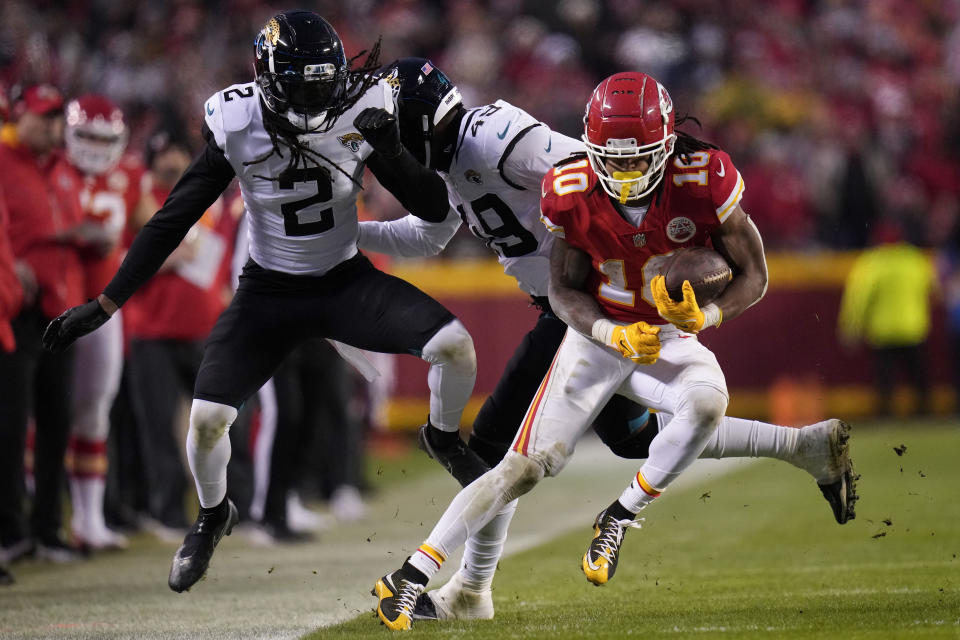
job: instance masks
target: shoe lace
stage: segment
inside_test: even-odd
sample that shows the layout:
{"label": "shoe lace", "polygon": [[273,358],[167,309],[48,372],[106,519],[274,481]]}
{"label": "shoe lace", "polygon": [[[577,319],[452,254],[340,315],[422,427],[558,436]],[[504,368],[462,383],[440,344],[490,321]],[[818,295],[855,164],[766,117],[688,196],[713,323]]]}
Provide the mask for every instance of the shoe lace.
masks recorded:
{"label": "shoe lace", "polygon": [[398,613],[410,616],[415,608],[417,597],[424,591],[424,586],[404,579],[400,579],[398,592],[396,597],[398,605]]}
{"label": "shoe lace", "polygon": [[613,562],[623,537],[626,528],[642,528],[642,522],[645,518],[635,519],[628,519],[618,520],[610,517],[605,519],[601,526],[601,534],[596,540],[595,549],[597,556],[605,558],[609,562]]}

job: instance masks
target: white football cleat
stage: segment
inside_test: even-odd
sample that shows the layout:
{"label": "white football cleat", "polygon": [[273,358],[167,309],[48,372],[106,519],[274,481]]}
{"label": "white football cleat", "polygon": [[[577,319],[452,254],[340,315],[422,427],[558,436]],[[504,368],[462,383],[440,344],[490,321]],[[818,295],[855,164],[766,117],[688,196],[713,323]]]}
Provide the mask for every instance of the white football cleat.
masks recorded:
{"label": "white football cleat", "polygon": [[447,583],[438,589],[420,594],[417,599],[413,614],[414,619],[438,620],[455,619],[467,620],[472,619],[492,619],[494,615],[494,610],[491,590],[475,591],[464,588],[462,575],[458,571]]}
{"label": "white football cleat", "polygon": [[854,506],[859,497],[856,492],[856,482],[860,476],[854,474],[849,449],[850,426],[839,419],[831,419],[801,428],[800,439],[797,455],[789,462],[811,474],[815,479],[825,499],[830,503],[834,516],[838,523],[843,524],[855,518]]}

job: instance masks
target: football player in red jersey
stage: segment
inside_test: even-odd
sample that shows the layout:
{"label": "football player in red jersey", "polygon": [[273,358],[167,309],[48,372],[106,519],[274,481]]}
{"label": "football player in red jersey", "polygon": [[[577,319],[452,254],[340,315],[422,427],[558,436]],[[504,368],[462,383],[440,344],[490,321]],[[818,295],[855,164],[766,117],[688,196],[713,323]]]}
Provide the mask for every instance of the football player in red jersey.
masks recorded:
{"label": "football player in red jersey", "polygon": [[[626,526],[638,526],[633,517],[662,492],[704,449],[726,411],[728,396],[724,376],[714,355],[696,339],[697,332],[739,315],[763,296],[768,281],[761,236],[739,204],[745,185],[727,153],[674,129],[674,106],[665,88],[649,75],[627,72],[608,77],[597,87],[587,107],[584,138],[588,158],[560,165],[544,177],[541,192],[542,221],[557,238],[551,256],[551,304],[570,329],[513,444],[518,477],[536,480],[561,469],[582,429],[579,423],[614,392],[674,415],[650,444],[649,457],[620,497],[596,517],[594,538],[581,563],[589,581],[604,585],[613,575]],[[679,248],[713,244],[734,267],[734,278],[718,299],[700,308],[689,282],[684,282],[682,302],[671,300],[659,271],[664,260]]]}
{"label": "football player in red jersey", "polygon": [[[727,153],[674,129],[674,109],[668,93],[656,80],[638,72],[610,77],[598,86],[588,106],[584,142],[588,151],[554,167],[541,182],[541,220],[552,234],[549,304],[570,328],[529,408],[509,452],[500,464],[459,493],[426,541],[400,569],[377,582],[378,614],[391,630],[411,627],[417,595],[449,554],[494,517],[505,504],[530,490],[544,475],[555,475],[564,467],[580,437],[611,397],[618,394],[660,411],[666,424],[649,445],[649,459],[622,497],[597,516],[595,539],[582,564],[589,581],[603,585],[613,574],[625,528],[634,524],[634,516],[709,445],[717,451],[740,444],[728,441],[716,430],[728,404],[725,380],[714,355],[697,341],[697,331],[738,315],[763,296],[767,279],[762,244],[754,225],[739,206],[744,184]],[[735,267],[736,277],[719,299],[701,309],[687,283],[683,302],[673,302],[667,295],[659,267],[678,248],[709,244],[720,250]]]}
{"label": "football player in red jersey", "polygon": [[[143,169],[138,160],[124,154],[128,139],[128,132],[121,109],[103,95],[87,94],[70,101],[66,110],[65,139],[68,159],[82,185],[81,192],[84,220],[78,229],[90,240],[82,256],[87,299],[93,298],[101,291],[117,268],[122,258],[120,240],[129,218],[140,198],[140,185]],[[109,430],[109,412],[119,387],[123,360],[122,323],[118,322],[78,339],[76,344],[71,400],[72,417],[71,436],[68,453],[72,512],[71,530],[76,543],[90,549],[122,548],[126,546],[125,537],[105,527],[103,502],[107,465],[106,442]]]}

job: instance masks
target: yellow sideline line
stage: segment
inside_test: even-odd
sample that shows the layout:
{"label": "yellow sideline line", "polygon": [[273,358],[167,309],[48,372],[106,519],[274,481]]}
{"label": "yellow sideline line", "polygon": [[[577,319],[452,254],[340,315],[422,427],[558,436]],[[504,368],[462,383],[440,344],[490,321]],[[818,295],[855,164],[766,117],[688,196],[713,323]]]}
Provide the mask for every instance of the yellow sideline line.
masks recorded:
{"label": "yellow sideline line", "polygon": [[[828,390],[819,398],[823,415],[814,419],[833,417],[848,419],[872,417],[876,402],[872,388],[860,385],[849,385]],[[396,398],[389,401],[385,408],[386,427],[390,431],[410,431],[423,424],[429,411],[429,402],[425,395],[424,399]],[[752,419],[770,420],[769,394],[764,389],[731,389],[731,397],[727,415]],[[956,400],[953,388],[948,385],[940,385],[931,390],[931,401],[934,414],[944,415],[955,409]],[[908,389],[902,388],[895,391],[893,405],[895,416],[910,416],[913,399]],[[468,431],[486,396],[474,395],[464,410],[462,422],[463,428]]]}
{"label": "yellow sideline line", "polygon": [[[431,295],[448,299],[466,299],[482,297],[507,298],[525,298],[526,294],[519,289],[514,279],[504,274],[500,265],[493,259],[476,259],[450,260],[427,259],[398,261],[391,270],[393,274],[414,284]],[[841,287],[859,252],[844,252],[790,253],[780,252],[767,255],[769,272],[770,290],[802,290],[835,289]]]}

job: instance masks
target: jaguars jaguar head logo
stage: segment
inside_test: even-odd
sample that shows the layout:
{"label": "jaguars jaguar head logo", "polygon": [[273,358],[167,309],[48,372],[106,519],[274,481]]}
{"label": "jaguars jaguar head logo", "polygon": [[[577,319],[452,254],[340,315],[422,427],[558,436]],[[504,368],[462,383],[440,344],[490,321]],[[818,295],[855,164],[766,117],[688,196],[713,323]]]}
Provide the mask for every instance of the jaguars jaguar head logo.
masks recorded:
{"label": "jaguars jaguar head logo", "polygon": [[482,184],[482,177],[480,173],[474,170],[470,169],[465,172],[464,176],[467,181],[478,185]]}
{"label": "jaguars jaguar head logo", "polygon": [[279,40],[279,23],[275,18],[271,18],[265,26],[263,32],[266,42],[272,46],[276,46]]}
{"label": "jaguars jaguar head logo", "polygon": [[364,141],[363,136],[357,132],[351,132],[338,137],[339,142],[346,148],[355,153],[359,151],[361,145]]}

